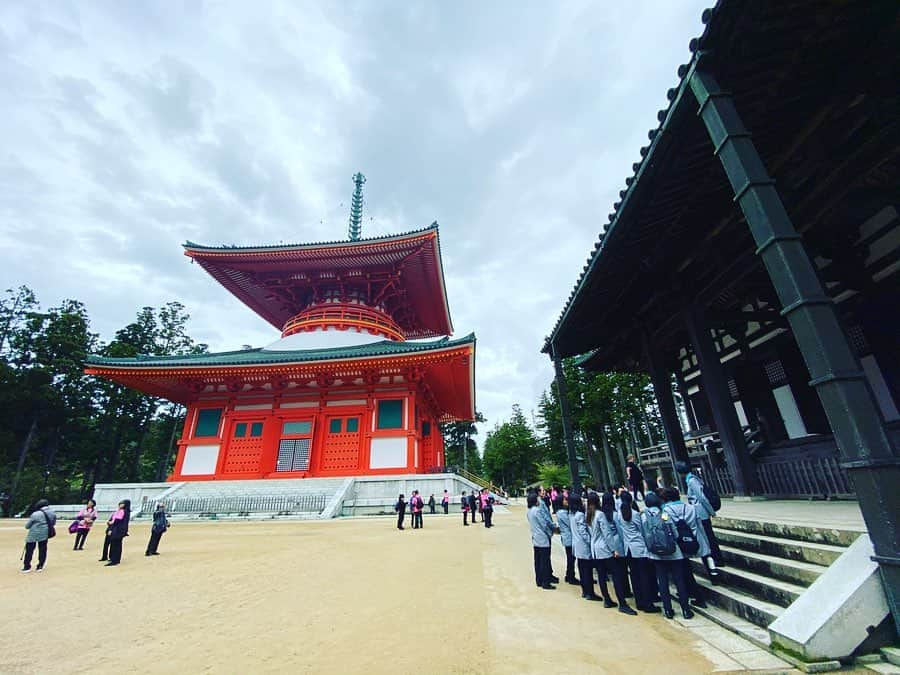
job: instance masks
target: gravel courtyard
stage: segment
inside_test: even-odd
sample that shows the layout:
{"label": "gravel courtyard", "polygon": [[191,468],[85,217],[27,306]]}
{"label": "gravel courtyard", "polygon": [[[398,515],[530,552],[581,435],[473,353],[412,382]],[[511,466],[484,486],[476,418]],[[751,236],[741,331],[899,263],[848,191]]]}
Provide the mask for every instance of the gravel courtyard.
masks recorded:
{"label": "gravel courtyard", "polygon": [[[534,588],[531,546],[523,507],[499,508],[494,528],[462,527],[460,516],[425,516],[425,529],[397,531],[391,518],[365,518],[318,522],[176,522],[162,540],[159,557],[144,557],[149,524],[133,524],[120,567],[106,568],[98,560],[103,530],[91,533],[86,550],[73,553],[63,520],[51,545],[45,572],[19,573],[24,520],[0,520],[0,593],[4,627],[0,634],[0,673],[222,672],[227,673],[524,673],[541,671],[650,673],[664,664],[666,673],[703,673],[717,669],[718,653],[679,622],[668,622],[659,615],[630,618],[581,600],[579,588],[563,584],[554,592]],[[554,541],[554,570],[564,570],[562,548]]]}

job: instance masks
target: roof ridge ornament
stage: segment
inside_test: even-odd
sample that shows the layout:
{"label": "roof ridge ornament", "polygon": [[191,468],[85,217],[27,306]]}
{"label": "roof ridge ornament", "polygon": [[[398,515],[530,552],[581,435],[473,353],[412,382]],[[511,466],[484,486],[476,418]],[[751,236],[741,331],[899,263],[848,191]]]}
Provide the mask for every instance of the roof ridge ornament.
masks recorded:
{"label": "roof ridge ornament", "polygon": [[352,197],[349,224],[349,240],[356,241],[361,238],[361,230],[363,199],[362,186],[366,183],[366,178],[360,171],[353,175],[352,179],[355,184],[355,189]]}

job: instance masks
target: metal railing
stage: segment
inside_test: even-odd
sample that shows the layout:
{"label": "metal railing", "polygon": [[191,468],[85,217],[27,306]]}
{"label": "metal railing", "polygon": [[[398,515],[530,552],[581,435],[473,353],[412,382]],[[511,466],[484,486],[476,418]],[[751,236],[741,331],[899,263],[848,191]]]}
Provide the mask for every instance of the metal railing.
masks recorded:
{"label": "metal railing", "polygon": [[175,497],[155,501],[154,504],[162,502],[170,515],[205,514],[233,514],[244,515],[252,513],[276,513],[284,515],[296,513],[316,513],[324,510],[330,496],[325,494],[306,494],[302,495],[211,497]]}
{"label": "metal railing", "polygon": [[487,488],[491,492],[504,498],[508,499],[509,495],[504,489],[481,477],[467,471],[461,467],[451,466],[435,466],[428,469],[426,473],[454,473],[483,488]]}

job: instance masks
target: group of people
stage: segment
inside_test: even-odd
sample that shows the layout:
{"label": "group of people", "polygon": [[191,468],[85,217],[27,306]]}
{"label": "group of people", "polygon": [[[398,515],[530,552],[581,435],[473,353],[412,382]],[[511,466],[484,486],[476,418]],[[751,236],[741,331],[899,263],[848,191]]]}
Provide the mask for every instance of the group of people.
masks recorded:
{"label": "group of people", "polygon": [[[469,516],[473,525],[476,521],[476,517],[479,513],[485,528],[493,527],[492,518],[495,500],[488,490],[485,488],[479,491],[473,490],[469,494],[466,490],[461,492],[460,503],[463,515],[463,526],[469,526]],[[410,514],[412,529],[419,529],[423,527],[422,514],[425,508],[426,504],[418,490],[414,490],[408,501],[402,492],[394,506],[397,517],[397,529],[403,530],[407,512]],[[441,501],[442,510],[446,516],[449,512],[451,497],[449,493],[445,488]],[[436,513],[436,502],[433,494],[427,502],[431,514]]]}
{"label": "group of people", "polygon": [[[623,614],[636,615],[637,611],[629,605],[627,599],[633,597],[636,609],[648,613],[659,613],[658,601],[662,603],[664,616],[674,618],[670,586],[674,582],[683,617],[688,620],[694,616],[691,606],[706,607],[705,593],[694,577],[689,560],[699,556],[713,584],[723,562],[710,520],[715,511],[702,482],[687,463],[678,462],[675,469],[685,477],[688,499],[685,503],[676,487],[662,487],[643,494],[644,509],[639,508],[636,490],[621,488],[575,494],[565,490],[532,490],[527,493],[528,517],[534,554],[535,581],[538,588],[552,590],[560,580],[553,572],[551,565],[551,542],[554,534],[559,534],[566,553],[565,583],[580,585],[582,598],[588,601],[603,601],[605,608],[617,608]],[[608,579],[612,581],[614,600],[607,586]],[[557,516],[554,523],[551,507]]]}
{"label": "group of people", "polygon": [[[46,565],[49,540],[56,536],[55,526],[58,519],[45,498],[34,503],[31,514],[25,524],[27,531],[23,556],[23,573],[32,572],[32,561],[36,548],[38,553],[38,560],[34,571],[43,571]],[[107,567],[121,564],[124,538],[129,536],[129,526],[131,518],[131,501],[126,499],[119,502],[116,510],[112,513],[107,521],[100,562],[105,562]],[[80,510],[68,528],[68,532],[74,535],[73,551],[82,551],[88,536],[99,516],[95,500],[91,499]],[[144,555],[149,556],[159,555],[158,548],[162,536],[170,526],[163,503],[158,503],[154,512],[150,538]]]}
{"label": "group of people", "polygon": [[466,491],[462,491],[461,498],[461,507],[463,515],[463,526],[469,526],[468,518],[471,514],[471,522],[473,525],[476,521],[476,515],[480,513],[485,528],[493,527],[492,518],[495,500],[487,488],[483,488],[479,491],[473,490],[468,496]]}

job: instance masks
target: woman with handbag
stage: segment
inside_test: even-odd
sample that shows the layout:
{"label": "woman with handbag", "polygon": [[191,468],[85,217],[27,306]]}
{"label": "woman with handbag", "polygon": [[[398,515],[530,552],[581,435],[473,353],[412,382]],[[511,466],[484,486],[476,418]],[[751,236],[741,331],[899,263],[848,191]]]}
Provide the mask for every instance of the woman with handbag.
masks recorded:
{"label": "woman with handbag", "polygon": [[73,550],[83,550],[86,539],[94,522],[97,518],[96,502],[91,498],[79,512],[76,517],[75,533],[76,535]]}
{"label": "woman with handbag", "polygon": [[25,525],[28,531],[25,541],[24,562],[22,572],[27,573],[32,571],[31,564],[35,548],[38,547],[38,564],[35,571],[43,571],[46,561],[48,540],[55,535],[56,515],[49,508],[49,502],[45,499],[41,499],[34,504],[33,511]]}
{"label": "woman with handbag", "polygon": [[130,519],[130,500],[125,499],[119,502],[117,511],[113,514],[108,522],[109,528],[109,560],[105,566],[114,566],[120,564],[121,560],[124,537],[128,536],[128,527]]}

